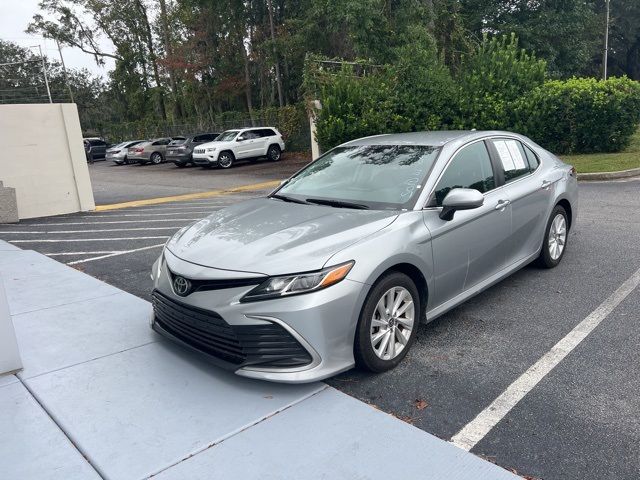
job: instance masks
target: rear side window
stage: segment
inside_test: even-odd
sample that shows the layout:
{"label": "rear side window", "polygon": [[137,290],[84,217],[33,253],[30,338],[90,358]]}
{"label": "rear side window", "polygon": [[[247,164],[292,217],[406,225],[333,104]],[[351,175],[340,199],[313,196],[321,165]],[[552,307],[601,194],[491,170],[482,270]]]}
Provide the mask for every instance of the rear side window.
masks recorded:
{"label": "rear side window", "polygon": [[495,188],[495,180],[490,157],[484,142],[480,141],[464,147],[457,153],[444,172],[437,185],[435,191],[435,197],[437,206],[441,206],[444,199],[449,192],[455,188],[468,188],[475,189],[483,193]]}
{"label": "rear side window", "polygon": [[495,148],[500,164],[504,170],[505,184],[529,173],[530,173],[530,167],[521,143],[519,141],[511,139],[495,139],[491,141]]}
{"label": "rear side window", "polygon": [[537,156],[528,146],[524,145],[523,144],[523,149],[525,153],[525,155],[528,161],[530,169],[530,171],[532,171],[536,170],[539,165],[539,160]]}
{"label": "rear side window", "polygon": [[271,129],[260,129],[259,132],[262,137],[265,137],[276,136],[276,133]]}

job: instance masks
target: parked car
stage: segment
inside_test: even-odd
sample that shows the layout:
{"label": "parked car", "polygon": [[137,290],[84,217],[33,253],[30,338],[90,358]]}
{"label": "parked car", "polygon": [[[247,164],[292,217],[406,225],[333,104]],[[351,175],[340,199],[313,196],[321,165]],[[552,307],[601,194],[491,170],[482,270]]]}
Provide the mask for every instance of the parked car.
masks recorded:
{"label": "parked car", "polygon": [[252,128],[228,130],[224,132],[213,142],[202,144],[194,149],[193,158],[193,163],[205,167],[219,166],[223,168],[229,168],[238,160],[265,157],[272,161],[278,161],[281,157],[281,152],[285,150],[285,145],[281,135],[276,128],[269,127],[264,128]]}
{"label": "parked car", "polygon": [[104,160],[106,155],[106,151],[108,146],[107,142],[100,138],[94,137],[90,137],[88,138],[84,138],[83,141],[86,157],[88,162],[92,162],[96,160]]}
{"label": "parked car", "polygon": [[419,322],[429,322],[531,262],[550,269],[561,262],[578,213],[577,171],[524,136],[506,132],[463,132],[457,131],[379,135],[352,141],[332,149],[290,178],[268,196],[238,203],[178,231],[170,239],[152,268],[154,316],[152,327],[162,334],[205,355],[212,361],[246,377],[294,383],[319,380],[357,366],[379,373],[397,366],[414,342]]}
{"label": "parked car", "polygon": [[130,160],[144,165],[148,163],[159,164],[165,161],[166,148],[172,140],[183,140],[186,138],[181,136],[177,136],[175,137],[171,137],[157,138],[137,145],[128,149],[127,155]]}
{"label": "parked car", "polygon": [[174,162],[179,167],[185,167],[192,163],[192,155],[194,147],[214,140],[221,134],[217,133],[204,133],[202,134],[187,136],[185,140],[174,140],[168,145],[166,153],[166,158],[168,162]]}
{"label": "parked car", "polygon": [[132,141],[128,141],[122,142],[116,145],[111,147],[106,150],[106,160],[111,160],[120,165],[125,164],[129,164],[128,149],[145,141],[143,140],[136,140]]}

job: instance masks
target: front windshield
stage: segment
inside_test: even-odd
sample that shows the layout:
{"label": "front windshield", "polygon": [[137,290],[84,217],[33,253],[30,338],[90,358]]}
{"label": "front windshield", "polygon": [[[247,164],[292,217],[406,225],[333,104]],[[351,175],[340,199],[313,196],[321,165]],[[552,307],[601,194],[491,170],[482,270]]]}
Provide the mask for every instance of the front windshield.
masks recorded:
{"label": "front windshield", "polygon": [[402,145],[369,145],[338,147],[328,152],[292,178],[276,194],[287,196],[300,200],[319,199],[357,203],[372,209],[396,209],[409,208],[416,199],[420,192],[427,174],[434,162],[440,149],[432,146]]}
{"label": "front windshield", "polygon": [[216,141],[233,141],[239,132],[236,130],[230,130],[224,132],[218,136],[215,140]]}

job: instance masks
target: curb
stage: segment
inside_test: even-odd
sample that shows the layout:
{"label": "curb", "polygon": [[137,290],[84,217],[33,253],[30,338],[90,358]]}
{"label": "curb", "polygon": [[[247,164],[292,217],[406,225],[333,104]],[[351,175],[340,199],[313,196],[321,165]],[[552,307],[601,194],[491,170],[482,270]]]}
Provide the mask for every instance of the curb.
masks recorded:
{"label": "curb", "polygon": [[228,194],[274,188],[281,184],[280,180],[270,181],[224,189],[165,197],[154,198],[104,205],[97,205],[94,211],[98,212],[115,210],[127,208],[152,205],[196,199],[202,199],[215,197]]}
{"label": "curb", "polygon": [[640,168],[634,168],[626,170],[613,172],[605,172],[583,173],[578,173],[578,180],[588,181],[601,180],[609,180],[629,178],[633,177],[640,176]]}

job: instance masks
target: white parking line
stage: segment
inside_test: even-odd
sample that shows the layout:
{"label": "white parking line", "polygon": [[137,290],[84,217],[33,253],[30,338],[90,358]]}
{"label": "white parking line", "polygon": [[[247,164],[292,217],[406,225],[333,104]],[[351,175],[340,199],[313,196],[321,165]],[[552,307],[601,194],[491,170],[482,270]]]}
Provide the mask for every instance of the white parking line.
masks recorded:
{"label": "white parking line", "polygon": [[106,241],[112,241],[135,240],[162,239],[170,238],[167,236],[146,236],[142,237],[131,237],[109,238],[76,239],[43,239],[21,240],[10,240],[9,243],[54,243],[77,242],[83,242]]}
{"label": "white parking line", "polygon": [[470,450],[483,438],[489,433],[498,422],[508,414],[510,410],[550,372],[606,318],[640,283],[640,268],[630,277],[614,292],[523,374],[517,379],[499,396],[470,422],[456,434],[452,437],[451,442],[464,450]]}
{"label": "white parking line", "polygon": [[[189,221],[194,221],[203,219],[199,217],[197,218],[182,218],[160,219],[138,220],[107,221],[87,222],[75,222],[53,223],[25,224],[25,226],[34,226],[39,227],[56,226],[79,225],[95,225],[108,224],[145,223],[166,222]],[[3,233],[1,229],[0,233]]]}
{"label": "white parking line", "polygon": [[122,252],[118,250],[114,251],[113,250],[111,251],[102,251],[80,252],[68,252],[48,253],[44,253],[44,255],[49,256],[66,256],[89,255],[97,255],[117,253]]}
{"label": "white parking line", "polygon": [[165,245],[163,244],[158,244],[156,245],[148,246],[140,248],[122,251],[116,252],[95,257],[88,258],[86,259],[67,262],[67,265],[74,265],[94,261],[112,257],[150,249],[162,247]]}
{"label": "white parking line", "polygon": [[63,234],[86,233],[116,232],[121,231],[137,231],[160,230],[181,229],[183,225],[179,226],[150,227],[119,228],[108,229],[78,230],[56,230],[46,231],[42,230],[26,231],[0,231],[1,234]]}

